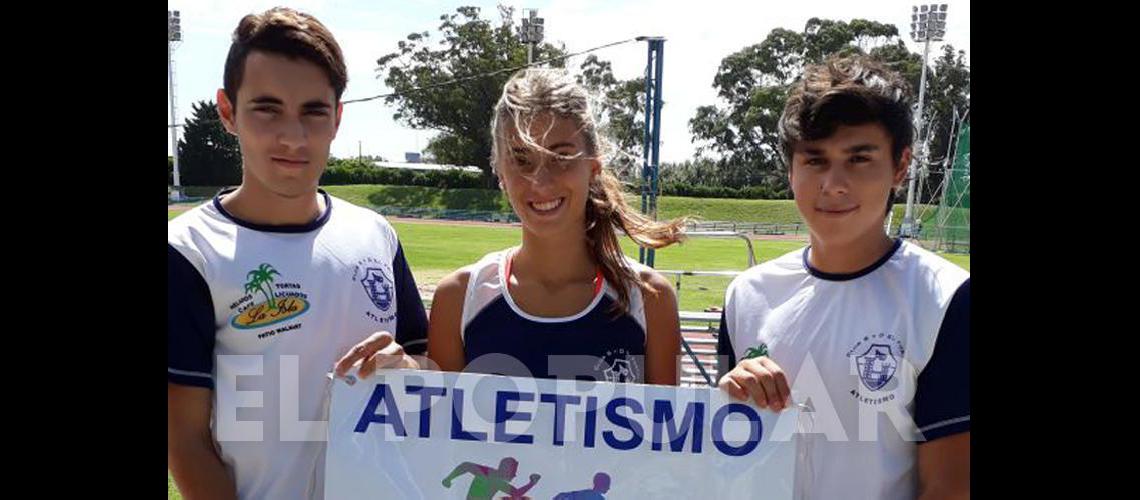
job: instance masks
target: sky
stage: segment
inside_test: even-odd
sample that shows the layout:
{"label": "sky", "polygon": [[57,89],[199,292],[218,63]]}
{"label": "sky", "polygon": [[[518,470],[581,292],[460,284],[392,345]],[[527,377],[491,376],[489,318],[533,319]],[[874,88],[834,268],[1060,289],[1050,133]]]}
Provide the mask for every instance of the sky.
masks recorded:
{"label": "sky", "polygon": [[[915,2],[894,0],[855,2],[847,0],[802,0],[793,2],[708,0],[699,2],[663,0],[561,0],[514,2],[419,0],[384,1],[317,0],[271,1],[247,0],[169,0],[168,9],[180,11],[183,39],[173,50],[175,92],[178,124],[191,115],[193,102],[212,101],[222,84],[223,67],[233,31],[241,17],[282,4],[314,15],[332,31],[345,55],[349,78],[343,101],[391,92],[375,72],[377,58],[395,50],[398,42],[414,31],[436,32],[440,15],[454,13],[456,7],[470,5],[481,7],[481,19],[499,20],[497,4],[512,6],[519,18],[523,9],[536,9],[545,20],[545,41],[574,52],[642,35],[666,37],[663,52],[661,162],[678,162],[692,158],[697,146],[691,140],[687,124],[699,106],[718,103],[712,81],[723,57],[763,40],[773,28],[783,28],[799,32],[811,17],[847,21],[858,18],[896,25],[912,52],[922,53],[922,46],[908,39],[911,9]],[[340,130],[330,152],[333,156],[380,155],[391,161],[403,161],[405,152],[420,152],[437,131],[412,129],[392,119],[397,109],[379,100],[345,104]],[[945,41],[930,44],[931,61],[946,43],[970,55],[970,2],[959,0],[946,0],[948,11]],[[646,42],[627,43],[593,52],[601,59],[610,61],[618,80],[642,76],[647,62]],[[578,68],[585,55],[568,60],[567,68]],[[170,152],[170,132],[165,132]]]}

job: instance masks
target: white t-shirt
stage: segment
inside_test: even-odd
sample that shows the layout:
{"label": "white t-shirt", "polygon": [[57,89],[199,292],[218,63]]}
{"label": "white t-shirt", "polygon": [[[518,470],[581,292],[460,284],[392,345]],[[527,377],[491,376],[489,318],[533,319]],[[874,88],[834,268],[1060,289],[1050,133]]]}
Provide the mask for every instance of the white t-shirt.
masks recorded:
{"label": "white t-shirt", "polygon": [[743,359],[765,355],[782,367],[792,387],[793,400],[813,407],[814,427],[805,438],[811,469],[796,471],[809,477],[807,494],[812,498],[913,499],[917,492],[916,446],[924,441],[969,431],[969,272],[926,250],[900,239],[881,260],[859,272],[843,275],[823,273],[807,264],[810,246],[754,267],[734,279],[727,290],[725,311],[718,342],[722,375]]}
{"label": "white t-shirt", "polygon": [[168,222],[168,382],[214,390],[213,431],[221,457],[234,475],[239,499],[321,498],[323,494],[323,460],[329,380],[326,375],[339,357],[375,331],[390,330],[410,354],[421,354],[426,348],[426,314],[394,230],[381,215],[321,193],[328,209],[310,224],[290,226],[263,226],[240,220],[223,210],[218,197]]}

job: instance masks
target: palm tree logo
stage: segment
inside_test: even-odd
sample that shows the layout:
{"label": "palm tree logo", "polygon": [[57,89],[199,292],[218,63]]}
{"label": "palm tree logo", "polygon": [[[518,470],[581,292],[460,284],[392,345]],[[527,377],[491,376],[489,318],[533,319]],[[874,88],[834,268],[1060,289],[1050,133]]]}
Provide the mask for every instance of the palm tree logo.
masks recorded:
{"label": "palm tree logo", "polygon": [[[236,328],[241,329],[258,328],[281,322],[305,313],[309,308],[309,304],[301,293],[285,293],[280,299],[274,295],[274,286],[275,276],[282,275],[268,263],[263,263],[254,270],[248,272],[244,286],[244,290],[247,295],[243,296],[242,301],[248,300],[260,293],[266,300],[259,302],[254,299],[234,316],[230,323]],[[296,284],[286,283],[288,288],[299,288]]]}
{"label": "palm tree logo", "polygon": [[273,275],[280,275],[280,273],[269,264],[263,263],[256,270],[250,271],[247,275],[248,282],[245,285],[245,292],[249,293],[260,292],[266,297],[268,306],[272,310],[277,310],[277,304],[272,292],[272,284],[274,280]]}
{"label": "palm tree logo", "polygon": [[761,344],[757,347],[750,347],[745,351],[743,359],[749,359],[758,357],[763,356],[768,356],[768,349],[766,344]]}

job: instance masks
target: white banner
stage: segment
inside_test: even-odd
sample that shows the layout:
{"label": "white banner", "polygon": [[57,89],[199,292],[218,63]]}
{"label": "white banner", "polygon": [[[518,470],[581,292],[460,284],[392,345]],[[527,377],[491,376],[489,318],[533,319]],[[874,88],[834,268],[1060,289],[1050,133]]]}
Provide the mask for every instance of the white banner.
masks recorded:
{"label": "white banner", "polygon": [[391,498],[426,499],[450,498],[619,499],[625,498],[792,499],[796,458],[795,429],[799,410],[786,410],[778,414],[731,400],[718,389],[522,378],[412,370],[390,370],[350,384],[341,378],[334,381],[331,401],[324,498],[331,500]]}

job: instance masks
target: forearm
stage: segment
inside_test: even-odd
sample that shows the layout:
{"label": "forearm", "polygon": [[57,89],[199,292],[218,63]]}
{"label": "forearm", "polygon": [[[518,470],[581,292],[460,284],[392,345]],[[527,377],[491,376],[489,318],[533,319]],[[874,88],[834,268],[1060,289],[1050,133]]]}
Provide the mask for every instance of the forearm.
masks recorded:
{"label": "forearm", "polygon": [[200,442],[189,442],[171,448],[168,454],[168,466],[180,493],[185,500],[210,499],[228,500],[237,498],[235,482],[211,444]]}
{"label": "forearm", "polygon": [[921,500],[965,500],[970,498],[970,492],[968,483],[964,484],[944,484],[936,486],[928,486],[922,487],[918,499]]}

